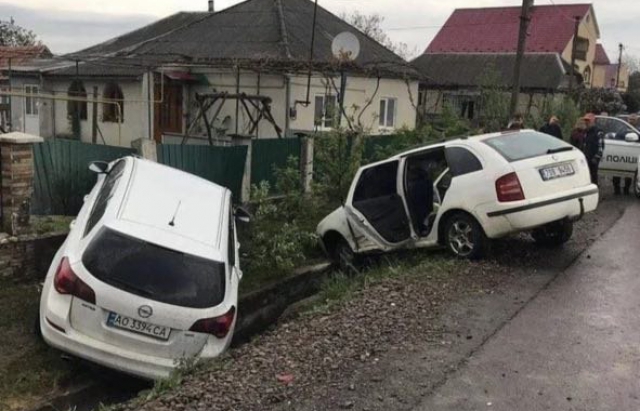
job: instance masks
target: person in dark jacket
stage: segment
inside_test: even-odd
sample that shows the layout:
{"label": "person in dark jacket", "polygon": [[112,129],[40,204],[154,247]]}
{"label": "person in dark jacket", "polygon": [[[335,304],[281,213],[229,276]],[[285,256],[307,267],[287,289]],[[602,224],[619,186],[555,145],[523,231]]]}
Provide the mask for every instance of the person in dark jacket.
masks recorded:
{"label": "person in dark jacket", "polygon": [[575,147],[582,151],[584,150],[584,142],[586,135],[586,125],[584,119],[579,119],[576,123],[574,128],[572,131],[570,138],[570,143]]}
{"label": "person in dark jacket", "polygon": [[559,119],[555,116],[551,116],[548,122],[540,128],[540,132],[556,137],[562,140],[563,139],[562,130],[559,124]]}
{"label": "person in dark jacket", "polygon": [[588,113],[584,118],[587,129],[584,142],[584,152],[590,171],[592,183],[598,185],[598,172],[599,164],[603,156],[605,145],[605,136],[603,131],[597,126],[595,121],[596,119],[594,113]]}

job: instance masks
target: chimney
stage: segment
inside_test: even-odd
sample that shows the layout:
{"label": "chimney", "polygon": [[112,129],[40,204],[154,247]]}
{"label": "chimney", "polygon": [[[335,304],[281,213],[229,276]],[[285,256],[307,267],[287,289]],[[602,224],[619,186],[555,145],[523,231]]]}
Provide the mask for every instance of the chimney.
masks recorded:
{"label": "chimney", "polygon": [[214,5],[214,0],[208,0],[208,9],[209,13],[213,13],[215,12]]}

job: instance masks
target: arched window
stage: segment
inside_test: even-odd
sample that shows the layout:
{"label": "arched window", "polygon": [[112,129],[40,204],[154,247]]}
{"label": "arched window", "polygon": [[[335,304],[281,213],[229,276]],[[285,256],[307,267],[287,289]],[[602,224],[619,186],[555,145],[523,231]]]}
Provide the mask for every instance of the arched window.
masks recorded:
{"label": "arched window", "polygon": [[87,101],[86,103],[87,94],[84,86],[82,82],[78,80],[74,80],[71,84],[68,89],[68,97],[82,99],[85,101],[80,101],[70,100],[67,104],[68,118],[71,119],[87,120]]}
{"label": "arched window", "polygon": [[590,84],[591,82],[591,71],[590,67],[586,67],[583,74],[585,84]]}
{"label": "arched window", "polygon": [[124,96],[120,86],[115,83],[110,83],[105,86],[103,94],[104,99],[115,100],[118,102],[120,111],[118,113],[118,105],[111,102],[107,102],[103,103],[103,122],[124,122]]}

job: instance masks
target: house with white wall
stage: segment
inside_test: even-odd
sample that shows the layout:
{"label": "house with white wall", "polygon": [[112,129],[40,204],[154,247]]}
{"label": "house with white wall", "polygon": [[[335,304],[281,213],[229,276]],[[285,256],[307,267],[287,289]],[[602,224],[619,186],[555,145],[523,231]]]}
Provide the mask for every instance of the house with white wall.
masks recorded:
{"label": "house with white wall", "polygon": [[[328,11],[308,0],[249,0],[221,11],[178,13],[108,41],[35,67],[14,68],[11,74],[14,124],[24,126],[25,105],[37,106],[39,134],[45,137],[75,137],[87,142],[124,146],[139,138],[151,138],[160,143],[209,143],[210,139],[224,140],[233,135],[256,138],[263,138],[331,130],[339,127],[365,130],[369,134],[389,133],[400,128],[414,128],[416,123],[419,74],[400,57]],[[351,61],[337,59],[332,52],[332,43],[337,34],[350,31],[358,40],[360,51],[356,59]],[[344,111],[339,109],[341,99]]]}

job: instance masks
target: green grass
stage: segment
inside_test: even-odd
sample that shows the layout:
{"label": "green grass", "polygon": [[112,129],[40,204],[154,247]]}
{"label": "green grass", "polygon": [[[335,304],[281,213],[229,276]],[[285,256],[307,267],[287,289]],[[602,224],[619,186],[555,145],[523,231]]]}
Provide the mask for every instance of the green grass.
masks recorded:
{"label": "green grass", "polygon": [[312,310],[324,310],[332,305],[352,298],[355,292],[374,285],[388,278],[395,278],[399,277],[433,279],[437,277],[447,276],[453,272],[467,266],[470,262],[453,259],[446,254],[421,250],[412,250],[376,257],[371,266],[363,269],[356,275],[349,275],[339,272],[327,279],[323,284],[318,299],[322,304],[311,307]]}
{"label": "green grass", "polygon": [[39,287],[34,283],[18,284],[0,280],[0,409],[4,411],[24,409],[34,405],[42,396],[55,392],[70,382],[72,378],[78,377],[77,371],[72,364],[63,361],[58,353],[46,346],[35,334],[35,324],[39,301]]}
{"label": "green grass", "polygon": [[42,234],[53,233],[68,232],[70,223],[72,222],[75,217],[63,216],[39,216],[31,215],[30,221],[29,234],[44,235]]}

